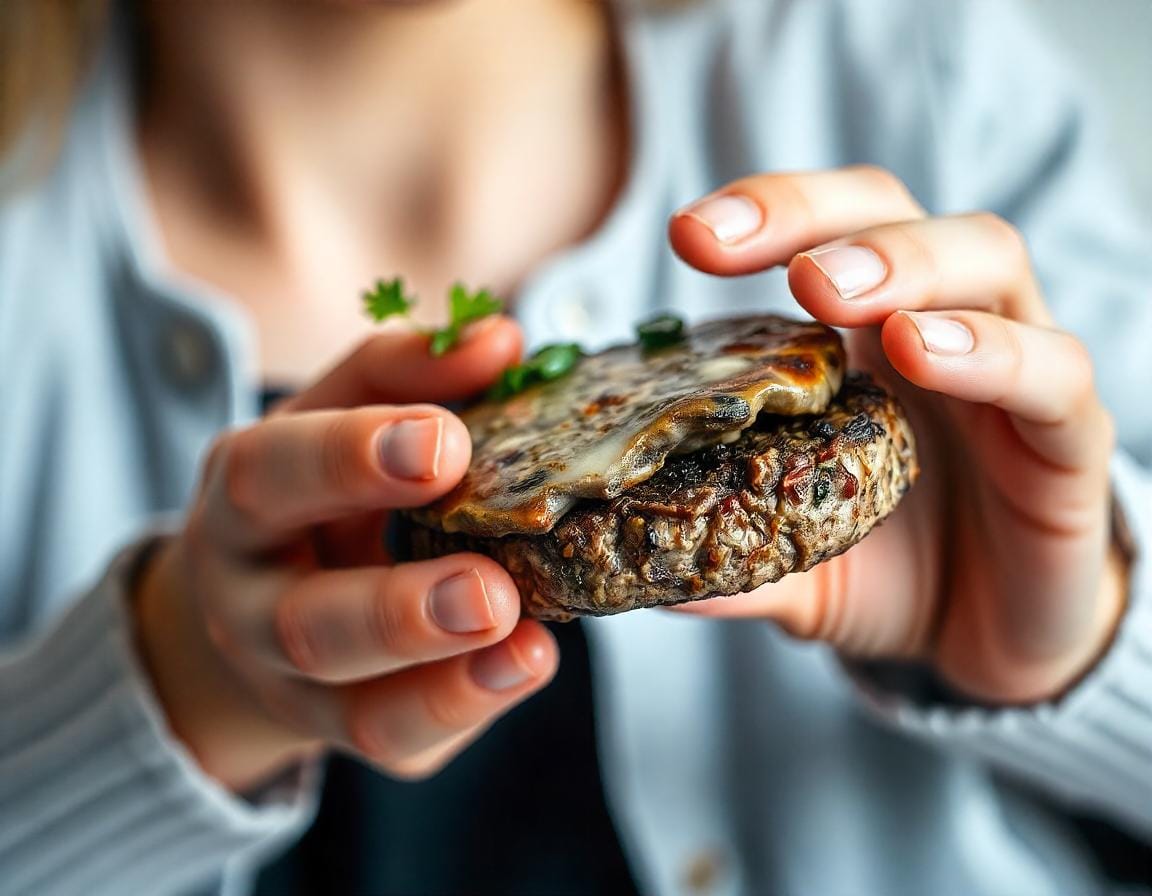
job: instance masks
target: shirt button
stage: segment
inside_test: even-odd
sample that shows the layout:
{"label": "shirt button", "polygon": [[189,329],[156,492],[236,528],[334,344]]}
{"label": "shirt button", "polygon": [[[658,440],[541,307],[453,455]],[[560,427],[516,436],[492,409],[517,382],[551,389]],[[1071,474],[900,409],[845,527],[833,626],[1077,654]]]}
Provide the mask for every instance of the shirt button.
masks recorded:
{"label": "shirt button", "polygon": [[573,292],[562,296],[553,303],[552,310],[552,324],[560,337],[576,340],[586,336],[592,329],[596,319],[596,308],[587,295]]}
{"label": "shirt button", "polygon": [[695,896],[703,896],[715,890],[725,873],[725,858],[719,850],[711,850],[703,850],[690,857],[683,869],[682,880],[685,893]]}
{"label": "shirt button", "polygon": [[172,381],[183,388],[195,388],[204,384],[210,376],[214,357],[213,347],[207,333],[198,325],[186,320],[179,320],[171,326],[163,342],[163,363]]}

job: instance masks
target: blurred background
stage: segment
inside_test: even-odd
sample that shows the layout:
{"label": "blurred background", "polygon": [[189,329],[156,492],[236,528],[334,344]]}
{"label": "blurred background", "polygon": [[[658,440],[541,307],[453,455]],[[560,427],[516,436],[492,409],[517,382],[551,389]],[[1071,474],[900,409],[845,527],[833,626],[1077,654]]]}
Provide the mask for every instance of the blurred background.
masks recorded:
{"label": "blurred background", "polygon": [[1036,17],[1078,65],[1100,98],[1110,117],[1118,161],[1126,170],[1133,188],[1141,197],[1143,207],[1152,212],[1152,89],[1152,0],[1027,0]]}

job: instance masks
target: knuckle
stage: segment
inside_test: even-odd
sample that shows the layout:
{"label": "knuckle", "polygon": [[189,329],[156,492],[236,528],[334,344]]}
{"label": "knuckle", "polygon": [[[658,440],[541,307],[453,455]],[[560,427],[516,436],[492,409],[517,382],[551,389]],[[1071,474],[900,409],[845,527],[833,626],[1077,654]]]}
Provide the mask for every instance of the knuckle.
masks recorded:
{"label": "knuckle", "polygon": [[997,315],[989,315],[985,320],[988,327],[997,331],[997,337],[1003,348],[1005,363],[1004,371],[998,388],[991,389],[995,394],[985,399],[997,404],[1005,402],[1009,397],[1019,392],[1021,388],[1025,372],[1024,352],[1019,333],[1015,326],[1010,325],[1008,321]]}
{"label": "knuckle", "polygon": [[1069,387],[1066,393],[1068,400],[1068,414],[1074,413],[1093,400],[1095,395],[1095,376],[1093,359],[1087,347],[1076,337],[1069,333],[1061,332],[1060,336],[1062,343],[1060,365],[1064,370],[1069,382]]}
{"label": "knuckle", "polygon": [[339,416],[326,428],[317,445],[317,463],[321,480],[327,488],[339,495],[353,496],[361,492],[372,480],[372,475],[364,448],[369,436],[363,414],[351,412]]}
{"label": "knuckle", "polygon": [[447,733],[454,733],[465,730],[477,722],[475,702],[459,688],[441,686],[430,688],[423,695],[424,707],[430,722]]}
{"label": "knuckle", "polygon": [[311,642],[308,614],[302,600],[289,595],[277,603],[274,613],[274,624],[277,640],[284,654],[295,669],[306,675],[312,675],[316,673],[318,665],[316,652]]}
{"label": "knuckle", "polygon": [[353,704],[348,713],[346,725],[350,745],[358,753],[373,763],[389,771],[394,767],[404,761],[405,755],[379,721],[374,721],[369,712],[362,708],[364,700]]}
{"label": "knuckle", "polygon": [[386,655],[405,660],[411,652],[406,646],[410,639],[406,636],[409,629],[408,618],[403,609],[403,601],[397,599],[392,578],[386,572],[379,577],[367,604],[365,624],[369,635],[369,643],[377,650]]}
{"label": "knuckle", "polygon": [[848,170],[878,193],[892,196],[913,206],[917,204],[909,189],[902,179],[887,168],[874,164],[867,163],[851,166]]}
{"label": "knuckle", "polygon": [[904,224],[896,224],[881,228],[882,237],[886,244],[886,253],[894,257],[894,262],[900,269],[895,273],[903,278],[926,298],[936,293],[940,285],[940,271],[936,255],[930,243],[918,227]]}
{"label": "knuckle", "polygon": [[254,428],[240,432],[229,439],[223,453],[222,466],[222,488],[224,497],[233,511],[245,522],[260,528],[266,521],[267,508],[259,493],[259,475],[261,451],[260,440]]}
{"label": "knuckle", "polygon": [[1017,226],[1000,215],[989,212],[978,212],[971,217],[981,227],[989,233],[994,243],[1002,247],[1012,262],[1018,265],[1027,262],[1029,255],[1027,242],[1023,234]]}
{"label": "knuckle", "polygon": [[766,183],[773,205],[787,209],[788,216],[797,222],[810,223],[816,218],[816,214],[807,191],[803,188],[799,179],[786,175],[770,175]]}
{"label": "knuckle", "polygon": [[733,182],[720,191],[725,194],[737,194],[754,198],[758,203],[771,209],[783,219],[787,219],[801,225],[811,222],[815,217],[815,211],[805,185],[806,179],[803,174],[791,173],[771,173],[747,176]]}

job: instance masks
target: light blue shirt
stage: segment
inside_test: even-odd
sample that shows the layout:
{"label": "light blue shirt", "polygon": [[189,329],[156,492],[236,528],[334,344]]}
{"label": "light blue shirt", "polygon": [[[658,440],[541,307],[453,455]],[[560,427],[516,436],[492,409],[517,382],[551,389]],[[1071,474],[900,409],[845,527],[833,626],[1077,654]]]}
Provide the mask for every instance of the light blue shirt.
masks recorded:
{"label": "light blue shirt", "polygon": [[[1121,444],[1113,481],[1139,547],[1126,619],[1107,657],[1060,703],[1004,710],[923,705],[848,675],[828,648],[790,641],[765,623],[704,621],[645,611],[590,625],[602,762],[610,810],[643,890],[650,893],[990,896],[1097,893],[1107,888],[1104,873],[1070,824],[1073,812],[1096,816],[1139,838],[1152,839],[1152,577],[1145,559],[1152,544],[1152,300],[1152,230],[1127,207],[1083,96],[1008,0],[728,0],[673,13],[623,16],[637,146],[624,195],[597,234],[536,270],[515,306],[531,343],[576,338],[591,346],[630,338],[632,323],[659,306],[692,318],[750,309],[799,313],[779,272],[732,280],[708,278],[675,261],[665,242],[665,217],[680,204],[744,173],[875,163],[894,170],[933,213],[989,208],[1025,231],[1055,316],[1093,350],[1101,392],[1118,420]],[[111,45],[75,114],[60,160],[47,177],[0,205],[0,683],[0,893],[166,894],[234,887],[307,822],[313,785],[303,776],[250,800],[236,798],[205,777],[170,734],[136,659],[123,598],[137,543],[193,494],[199,459],[215,432],[254,416],[254,332],[237,304],[169,269],[145,204],[132,141],[125,65]]]}

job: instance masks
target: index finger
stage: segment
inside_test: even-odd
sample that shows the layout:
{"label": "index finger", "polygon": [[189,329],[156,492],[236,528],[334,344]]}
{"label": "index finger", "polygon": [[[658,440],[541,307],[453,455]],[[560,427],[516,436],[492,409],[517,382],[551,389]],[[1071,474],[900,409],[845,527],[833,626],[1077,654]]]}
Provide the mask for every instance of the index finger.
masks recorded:
{"label": "index finger", "polygon": [[797,253],[841,236],[873,226],[923,217],[924,211],[897,177],[875,166],[857,166],[830,171],[764,174],[743,178],[677,211],[669,222],[669,238],[674,249],[684,261],[703,272],[727,276],[750,274],[785,263]]}
{"label": "index finger", "polygon": [[411,402],[447,402],[468,398],[493,383],[502,371],[519,360],[523,341],[519,326],[511,318],[500,316],[479,321],[466,330],[460,344],[444,355],[436,358],[430,354],[428,334],[397,327],[385,330],[370,338],[313,385],[277,408],[277,413],[328,408],[344,408],[370,404],[401,404]]}

